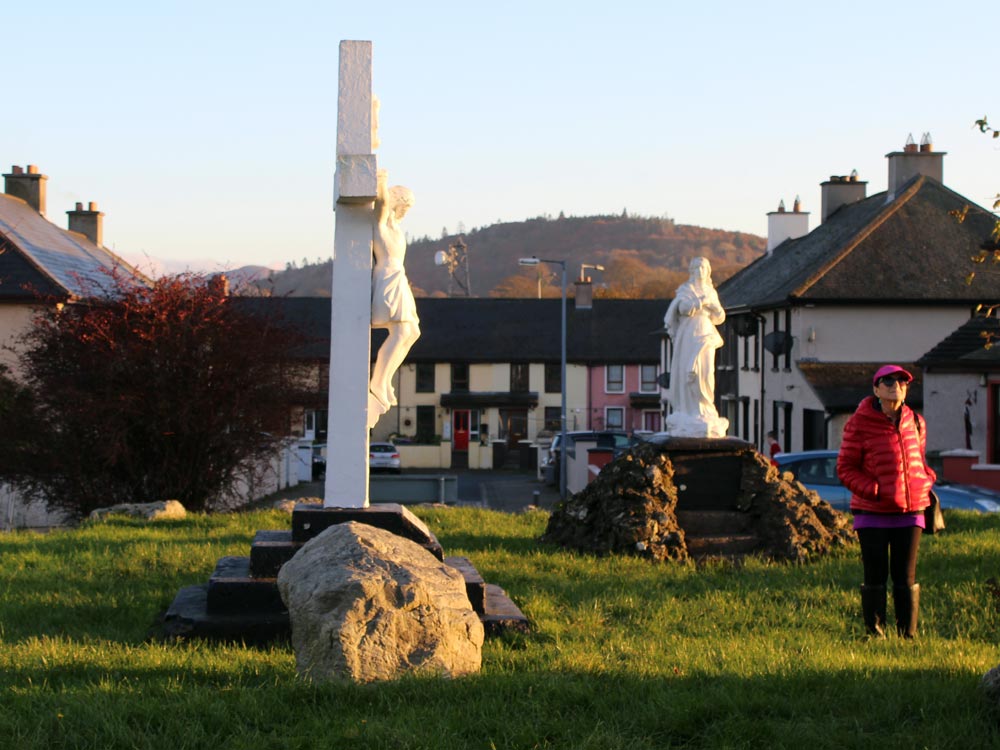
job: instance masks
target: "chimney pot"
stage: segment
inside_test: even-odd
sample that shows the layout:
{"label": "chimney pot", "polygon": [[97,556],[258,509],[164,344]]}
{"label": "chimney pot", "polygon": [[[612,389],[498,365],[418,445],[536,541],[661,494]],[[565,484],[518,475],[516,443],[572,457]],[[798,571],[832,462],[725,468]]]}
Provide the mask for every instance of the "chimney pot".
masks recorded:
{"label": "chimney pot", "polygon": [[766,251],[769,255],[774,248],[789,239],[795,239],[805,235],[809,232],[808,221],[809,213],[800,211],[799,197],[796,195],[795,212],[788,212],[782,198],[776,211],[767,214],[768,220],[767,245]]}
{"label": "chimney pot", "polygon": [[38,167],[34,165],[28,165],[27,172],[17,165],[13,165],[9,174],[5,174],[4,191],[7,195],[13,196],[25,201],[30,207],[42,215],[46,215],[46,187],[47,177],[39,172]]}
{"label": "chimney pot", "polygon": [[858,180],[858,173],[856,169],[853,169],[851,173],[850,174],[850,182],[857,182]]}
{"label": "chimney pot", "polygon": [[919,151],[925,153],[933,151],[933,144],[930,132],[926,132],[922,135]]}
{"label": "chimney pot", "polygon": [[82,211],[82,206],[84,205],[80,202],[76,202],[75,206],[75,210],[78,211]]}
{"label": "chimney pot", "polygon": [[793,213],[801,213],[801,201],[799,196],[797,195],[795,198],[793,205]]}
{"label": "chimney pot", "polygon": [[904,147],[904,152],[909,153],[918,151],[918,147],[911,132],[907,137]]}
{"label": "chimney pot", "polygon": [[88,210],[93,212],[98,210],[97,207],[97,203],[95,202],[89,202],[88,206],[89,206]]}
{"label": "chimney pot", "polygon": [[830,180],[821,184],[821,221],[825,222],[827,218],[843,205],[860,201],[866,197],[866,182],[858,180],[856,170],[849,176],[831,176]]}

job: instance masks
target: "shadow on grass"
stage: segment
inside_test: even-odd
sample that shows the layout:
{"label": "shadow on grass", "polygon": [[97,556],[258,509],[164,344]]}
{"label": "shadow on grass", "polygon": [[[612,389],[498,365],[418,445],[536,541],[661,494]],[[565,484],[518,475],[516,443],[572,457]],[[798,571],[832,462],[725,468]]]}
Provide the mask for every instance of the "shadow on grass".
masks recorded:
{"label": "shadow on grass", "polygon": [[[38,724],[38,735],[48,740],[53,731],[70,731],[97,741],[125,739],[121,726],[133,725],[146,746],[167,746],[166,740],[183,738],[186,746],[206,746],[211,739],[239,737],[242,741],[314,737],[328,746],[451,748],[483,747],[684,748],[753,747],[937,747],[990,748],[1000,740],[995,723],[979,693],[975,675],[938,670],[880,668],[862,664],[850,671],[818,671],[791,667],[779,673],[742,675],[734,672],[688,672],[665,665],[646,677],[629,672],[541,671],[481,675],[454,680],[410,678],[391,683],[310,685],[280,667],[239,674],[195,667],[190,669],[77,667],[70,669],[23,668],[0,675],[0,686],[10,698],[4,710]],[[58,710],[63,723],[58,729],[48,729],[48,716]]]}

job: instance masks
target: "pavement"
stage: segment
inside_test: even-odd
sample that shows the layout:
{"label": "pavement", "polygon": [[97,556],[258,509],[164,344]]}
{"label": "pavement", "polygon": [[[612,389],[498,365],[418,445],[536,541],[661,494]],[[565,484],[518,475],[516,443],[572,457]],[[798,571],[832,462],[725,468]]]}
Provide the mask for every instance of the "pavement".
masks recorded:
{"label": "pavement", "polygon": [[[450,469],[442,470],[404,470],[403,474],[443,475],[457,477],[458,505],[469,505],[507,512],[521,512],[533,505],[550,511],[559,499],[559,488],[538,480],[534,472],[507,469],[493,470]],[[264,502],[268,504],[278,499],[323,498],[325,489],[322,481],[300,483],[294,487],[288,488],[266,498]]]}

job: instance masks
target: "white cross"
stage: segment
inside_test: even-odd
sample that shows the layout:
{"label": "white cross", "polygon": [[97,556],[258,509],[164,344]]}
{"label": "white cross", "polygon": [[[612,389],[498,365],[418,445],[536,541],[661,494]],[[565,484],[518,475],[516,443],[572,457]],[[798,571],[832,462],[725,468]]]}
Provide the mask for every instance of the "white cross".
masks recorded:
{"label": "white cross", "polygon": [[373,204],[376,194],[376,159],[373,152],[372,42],[340,41],[336,176],[335,181],[335,235],[332,273],[327,454],[324,507],[369,507],[368,423],[367,415],[369,386],[373,218]]}

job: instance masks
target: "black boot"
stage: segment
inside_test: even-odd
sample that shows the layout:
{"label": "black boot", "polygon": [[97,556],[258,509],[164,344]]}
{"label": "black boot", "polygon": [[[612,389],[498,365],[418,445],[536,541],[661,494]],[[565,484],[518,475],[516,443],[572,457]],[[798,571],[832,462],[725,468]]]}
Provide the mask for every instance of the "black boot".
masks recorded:
{"label": "black boot", "polygon": [[884,626],[886,622],[886,614],[887,594],[885,585],[861,585],[861,594],[863,617],[867,633],[875,637],[884,637]]}
{"label": "black boot", "polygon": [[905,638],[915,638],[917,634],[917,628],[920,587],[918,583],[911,586],[894,587],[893,591],[894,597],[894,604],[898,635]]}

